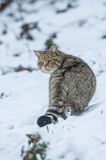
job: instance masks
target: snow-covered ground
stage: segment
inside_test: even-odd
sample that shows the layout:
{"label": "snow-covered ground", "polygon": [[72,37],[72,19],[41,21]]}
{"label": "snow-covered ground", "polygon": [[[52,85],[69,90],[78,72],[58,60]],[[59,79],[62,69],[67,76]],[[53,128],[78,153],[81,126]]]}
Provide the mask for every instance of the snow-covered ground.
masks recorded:
{"label": "snow-covered ground", "polygon": [[[35,133],[37,132],[41,134],[44,140],[50,143],[47,155],[48,159],[53,160],[105,160],[106,158],[106,0],[80,0],[76,1],[66,0],[59,0],[55,1],[51,0],[38,0],[31,4],[23,1],[22,10],[19,10],[21,0],[18,0],[10,5],[7,9],[0,13],[0,160],[21,160],[21,147],[27,144],[26,133]],[[39,128],[36,123],[37,119],[40,115],[44,114],[48,106],[48,87],[49,75],[41,72],[37,69],[37,60],[33,53],[33,49],[46,49],[45,42],[53,34],[55,34],[54,42],[58,45],[61,50],[82,58],[90,65],[97,77],[97,87],[95,95],[89,105],[96,104],[93,110],[89,110],[80,116],[71,116],[65,121],[60,119],[58,124],[54,125],[49,125],[49,132],[46,127],[42,128]],[[26,23],[31,23],[35,21],[39,25],[29,32],[35,40],[29,40],[25,38],[26,34],[20,39],[20,34],[22,30],[21,26]],[[32,72],[25,71],[19,72],[15,72],[14,69],[20,65],[26,67],[31,67],[36,69]],[[69,3],[73,5],[73,7],[66,7]]]}

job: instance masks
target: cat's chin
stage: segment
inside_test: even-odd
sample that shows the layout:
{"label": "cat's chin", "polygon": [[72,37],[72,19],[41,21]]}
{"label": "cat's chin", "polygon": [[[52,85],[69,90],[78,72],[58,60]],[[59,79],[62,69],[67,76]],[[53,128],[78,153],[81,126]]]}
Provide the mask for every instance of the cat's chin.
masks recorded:
{"label": "cat's chin", "polygon": [[45,73],[46,73],[50,74],[54,72],[53,70],[47,70],[43,68],[40,69],[40,70]]}
{"label": "cat's chin", "polygon": [[49,70],[41,69],[42,72],[50,74],[54,72],[55,71]]}

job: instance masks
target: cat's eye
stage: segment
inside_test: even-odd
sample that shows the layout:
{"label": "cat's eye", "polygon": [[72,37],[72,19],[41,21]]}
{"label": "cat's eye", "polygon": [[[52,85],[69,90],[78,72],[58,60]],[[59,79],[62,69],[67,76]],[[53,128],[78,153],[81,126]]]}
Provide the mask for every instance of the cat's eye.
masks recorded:
{"label": "cat's eye", "polygon": [[50,60],[46,63],[51,64],[51,61]]}

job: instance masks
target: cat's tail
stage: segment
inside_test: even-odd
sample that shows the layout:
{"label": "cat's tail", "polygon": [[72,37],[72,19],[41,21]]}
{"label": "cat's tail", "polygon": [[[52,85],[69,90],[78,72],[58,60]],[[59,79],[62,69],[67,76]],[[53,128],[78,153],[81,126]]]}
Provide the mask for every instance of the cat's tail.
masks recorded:
{"label": "cat's tail", "polygon": [[45,115],[39,117],[37,121],[38,126],[43,127],[47,125],[52,123],[55,124],[58,122],[58,117],[60,117],[64,119],[68,118],[63,114],[61,114],[55,110],[51,109],[49,109]]}
{"label": "cat's tail", "polygon": [[43,127],[49,124],[54,123],[54,124],[58,121],[57,117],[51,114],[46,114],[44,115],[39,117],[37,121],[37,123],[39,127]]}

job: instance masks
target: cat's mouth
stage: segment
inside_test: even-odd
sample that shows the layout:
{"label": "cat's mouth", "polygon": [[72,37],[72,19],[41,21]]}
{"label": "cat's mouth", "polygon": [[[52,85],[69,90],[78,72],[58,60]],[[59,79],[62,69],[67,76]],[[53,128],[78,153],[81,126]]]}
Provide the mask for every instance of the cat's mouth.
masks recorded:
{"label": "cat's mouth", "polygon": [[54,71],[48,68],[46,68],[42,66],[41,68],[40,66],[40,70],[45,73],[49,73],[49,74],[53,72]]}

